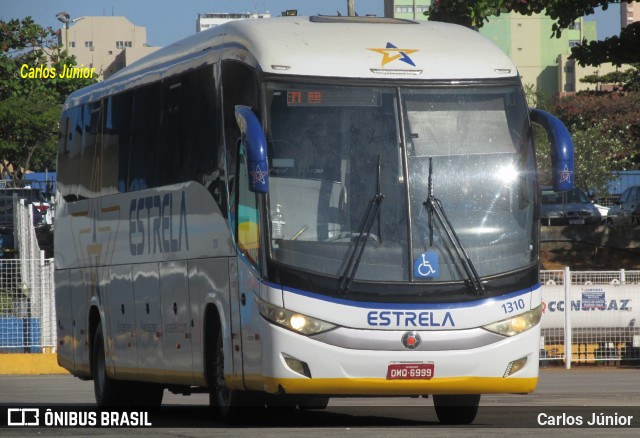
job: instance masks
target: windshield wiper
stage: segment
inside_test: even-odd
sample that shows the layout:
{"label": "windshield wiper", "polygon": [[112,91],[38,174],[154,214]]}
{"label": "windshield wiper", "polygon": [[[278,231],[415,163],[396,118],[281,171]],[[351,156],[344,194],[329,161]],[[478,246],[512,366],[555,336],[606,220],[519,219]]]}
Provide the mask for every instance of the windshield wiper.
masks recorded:
{"label": "windshield wiper", "polygon": [[485,288],[471,260],[464,247],[460,241],[451,223],[447,217],[440,201],[434,194],[432,179],[432,157],[429,157],[428,190],[428,196],[424,204],[429,214],[429,245],[433,247],[433,216],[435,216],[443,227],[446,236],[455,250],[455,252],[459,259],[476,294],[481,295],[485,294]]}
{"label": "windshield wiper", "polygon": [[340,276],[339,287],[339,292],[346,293],[349,289],[357,271],[361,258],[370,235],[372,226],[375,219],[378,214],[384,196],[381,192],[380,179],[380,155],[378,155],[377,170],[377,192],[371,200],[358,228],[358,236],[348,255],[346,264]]}

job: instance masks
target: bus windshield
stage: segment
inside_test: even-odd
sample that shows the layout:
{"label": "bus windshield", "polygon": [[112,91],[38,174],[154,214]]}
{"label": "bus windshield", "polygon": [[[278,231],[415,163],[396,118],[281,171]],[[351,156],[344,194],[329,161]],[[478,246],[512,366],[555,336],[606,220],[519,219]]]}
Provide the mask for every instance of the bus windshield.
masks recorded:
{"label": "bus windshield", "polygon": [[[481,278],[527,267],[536,262],[537,235],[534,222],[535,170],[525,102],[519,86],[443,86],[423,88],[354,87],[270,82],[267,86],[267,114],[270,167],[269,211],[272,229],[270,258],[281,266],[343,279],[348,274],[355,281],[411,282],[470,281],[469,272],[458,251],[462,249],[473,269]],[[430,193],[439,203],[447,221],[437,220],[427,202]],[[446,228],[452,228],[456,241],[448,237]]]}

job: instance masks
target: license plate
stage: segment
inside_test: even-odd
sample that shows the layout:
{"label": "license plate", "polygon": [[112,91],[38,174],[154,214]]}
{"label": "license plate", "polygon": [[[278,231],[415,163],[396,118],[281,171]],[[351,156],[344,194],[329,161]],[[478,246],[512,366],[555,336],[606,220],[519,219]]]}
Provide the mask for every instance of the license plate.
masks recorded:
{"label": "license plate", "polygon": [[387,380],[420,379],[426,380],[431,379],[434,375],[434,363],[393,363],[388,365]]}
{"label": "license plate", "polygon": [[569,220],[569,224],[572,225],[581,225],[585,224],[585,220],[583,219],[576,219],[572,220]]}

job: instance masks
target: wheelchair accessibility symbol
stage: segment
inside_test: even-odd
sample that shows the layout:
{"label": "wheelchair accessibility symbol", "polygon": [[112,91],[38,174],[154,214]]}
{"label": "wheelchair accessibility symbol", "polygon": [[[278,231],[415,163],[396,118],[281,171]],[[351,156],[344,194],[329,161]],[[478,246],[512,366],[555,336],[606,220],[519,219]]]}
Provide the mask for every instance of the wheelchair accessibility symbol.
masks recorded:
{"label": "wheelchair accessibility symbol", "polygon": [[439,277],[439,271],[438,254],[432,251],[428,251],[421,254],[414,262],[414,278],[435,278]]}

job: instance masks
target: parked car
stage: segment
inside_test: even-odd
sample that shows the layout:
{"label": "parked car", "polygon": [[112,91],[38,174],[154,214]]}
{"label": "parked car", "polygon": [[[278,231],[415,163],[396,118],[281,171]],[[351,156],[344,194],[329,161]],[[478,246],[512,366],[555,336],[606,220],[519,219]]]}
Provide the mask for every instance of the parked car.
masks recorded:
{"label": "parked car", "polygon": [[556,192],[550,187],[543,187],[542,191],[541,212],[540,218],[543,225],[597,225],[601,223],[602,219],[602,215],[596,206],[591,202],[586,194],[580,188],[574,188],[568,191]]}
{"label": "parked car", "polygon": [[0,195],[11,197],[15,192],[19,199],[25,199],[27,203],[33,204],[35,208],[39,211],[46,223],[51,224],[53,223],[53,209],[51,203],[46,198],[40,189],[27,187],[4,187],[0,189]]}
{"label": "parked car", "polygon": [[606,220],[608,215],[609,209],[609,207],[604,206],[594,202],[594,206],[598,209],[601,215],[603,224]]}
{"label": "parked car", "polygon": [[610,208],[607,217],[607,224],[611,226],[629,225],[640,224],[640,186],[631,186],[624,191],[620,197]]}

